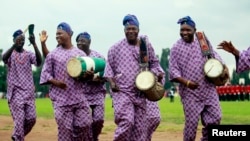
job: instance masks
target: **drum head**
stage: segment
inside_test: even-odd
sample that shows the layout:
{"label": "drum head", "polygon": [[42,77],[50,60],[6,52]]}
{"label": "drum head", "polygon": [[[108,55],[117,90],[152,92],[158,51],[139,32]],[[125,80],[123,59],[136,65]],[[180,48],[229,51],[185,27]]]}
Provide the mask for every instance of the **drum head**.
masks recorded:
{"label": "drum head", "polygon": [[137,75],[136,80],[135,82],[138,89],[141,90],[147,90],[151,88],[155,85],[155,77],[153,73],[149,71],[143,71],[141,72]]}
{"label": "drum head", "polygon": [[221,75],[223,71],[223,66],[221,62],[219,60],[215,59],[210,59],[205,63],[204,67],[204,71],[207,76],[211,78],[215,78]]}
{"label": "drum head", "polygon": [[82,74],[82,70],[81,61],[79,59],[75,58],[72,58],[68,60],[67,65],[67,71],[70,76],[75,78],[80,76],[81,72]]}

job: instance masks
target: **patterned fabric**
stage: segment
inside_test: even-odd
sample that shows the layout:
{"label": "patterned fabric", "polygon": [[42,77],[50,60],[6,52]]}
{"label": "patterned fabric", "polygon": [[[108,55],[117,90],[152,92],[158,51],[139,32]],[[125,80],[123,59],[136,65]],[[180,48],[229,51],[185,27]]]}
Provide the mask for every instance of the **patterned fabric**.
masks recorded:
{"label": "patterned fabric", "polygon": [[[84,90],[84,94],[86,97],[90,106],[92,113],[92,117],[93,121],[92,126],[92,134],[94,141],[97,141],[98,139],[99,134],[100,134],[103,127],[104,119],[104,104],[105,96],[106,92],[105,83],[93,82],[94,81],[89,81],[85,83],[84,84],[83,88]],[[97,51],[91,50],[90,54],[87,56],[92,57],[102,58],[105,59],[104,56],[103,56],[99,53]]]}
{"label": "patterned fabric", "polygon": [[201,141],[207,141],[208,139],[208,130],[207,126],[210,125],[215,125],[220,124],[221,118],[221,109],[220,107],[218,98],[216,99],[209,99],[201,101],[197,101],[191,100],[187,101],[187,100],[183,102],[184,111],[185,117],[184,138],[184,141],[191,141],[195,140],[196,135],[198,126],[199,120],[201,117],[201,122],[203,126],[202,131],[202,136]]}
{"label": "patterned fabric", "polygon": [[91,128],[93,129],[91,130],[92,132],[91,134],[94,141],[98,141],[98,137],[101,133],[103,127],[104,121],[104,104],[102,105],[90,105],[90,107],[92,111],[92,120],[93,120]]}
{"label": "patterned fabric", "polygon": [[26,92],[15,95],[21,100],[32,100],[35,98],[34,89],[35,91],[34,85],[32,71],[32,64],[37,65],[35,54],[29,51],[24,50],[22,53],[19,53],[15,51],[11,54],[11,56],[6,63],[8,68],[7,80],[8,85],[7,90],[7,96],[8,100],[10,100],[12,96],[14,89],[22,89],[26,91]]}
{"label": "patterned fabric", "polygon": [[[135,89],[135,84],[134,86],[136,75],[140,72],[139,61],[139,47],[132,46],[127,43],[127,39],[123,39],[111,47],[108,53],[108,58],[105,70],[104,77],[109,78],[116,78],[116,82],[118,85],[121,91],[128,91],[132,89]],[[147,36],[140,36],[139,38],[141,37],[146,39],[146,42],[148,50],[149,58],[149,65],[150,71],[152,71],[157,77],[160,73],[164,73],[161,68],[159,64],[159,61],[154,52],[154,50],[150,42],[149,41]]]}
{"label": "patterned fabric", "polygon": [[[221,112],[217,93],[215,85],[207,81],[204,76],[203,67],[207,59],[203,56],[197,39],[196,39],[191,43],[186,43],[181,39],[176,42],[171,49],[170,55],[169,68],[169,77],[171,81],[175,78],[182,77],[188,80],[190,80],[199,84],[199,88],[192,90],[181,84],[179,86],[179,90],[184,109],[185,117],[184,141],[192,140],[195,140],[196,131],[198,123],[199,116],[201,116],[204,129],[203,135],[204,141],[207,137],[206,130],[207,125],[212,124],[219,124],[221,117]],[[219,60],[222,61],[218,54],[213,50],[212,51],[213,56]],[[213,107],[214,109],[210,108]]]}
{"label": "patterned fabric", "polygon": [[56,121],[58,126],[58,141],[73,140],[79,140],[89,141],[91,137],[89,134],[91,132],[89,131],[92,121],[87,100],[84,95],[83,87],[83,83],[72,78],[67,74],[66,70],[66,66],[67,62],[71,57],[82,56],[87,56],[84,52],[74,46],[70,49],[65,49],[59,46],[47,55],[40,78],[40,84],[46,84],[49,80],[53,79],[60,80],[65,82],[67,86],[66,91],[53,85],[50,86],[50,92],[49,90],[50,97],[53,103]]}
{"label": "patterned fabric", "polygon": [[29,51],[24,50],[23,52],[19,53],[14,50],[11,55],[7,62],[3,62],[8,65],[7,66],[8,71],[7,78],[7,84],[8,82],[7,91],[7,97],[10,110],[13,118],[14,124],[15,125],[13,133],[12,133],[14,137],[21,141],[24,140],[24,136],[28,134],[34,125],[35,123],[36,118],[35,103],[35,91],[32,72],[32,64],[38,65],[37,64],[35,54]]}
{"label": "patterned fabric", "polygon": [[115,131],[114,140],[112,141],[144,141],[146,137],[146,116],[146,101],[144,97],[134,96],[129,96],[132,94],[137,95],[135,94],[139,95],[139,92],[132,91],[130,92],[128,91],[126,92],[121,91],[116,93],[112,93],[113,104],[114,110],[115,122],[117,126],[116,130]]}
{"label": "patterned fabric", "polygon": [[24,137],[29,133],[35,124],[36,120],[36,115],[35,100],[23,101],[22,101],[15,95],[18,95],[20,93],[24,93],[26,92],[21,89],[15,89],[13,92],[13,96],[9,102],[8,102],[10,110],[14,123],[14,130],[12,134],[13,137],[18,141],[24,141]]}
{"label": "patterned fabric", "polygon": [[[86,82],[88,83],[84,83],[83,89],[85,96],[88,100],[89,105],[102,105],[104,104],[104,100],[106,92],[106,89],[104,83],[98,83],[91,81]],[[87,56],[92,57],[102,58],[105,59],[105,57],[96,51],[92,50],[91,50],[90,54]]]}
{"label": "patterned fabric", "polygon": [[82,82],[77,81],[70,77],[67,72],[66,69],[67,62],[71,57],[82,56],[87,56],[84,52],[79,49],[75,47],[69,50],[65,49],[60,46],[59,46],[49,53],[46,58],[41,74],[40,79],[40,84],[46,84],[49,80],[53,79],[60,80],[65,82],[67,86],[67,87],[66,91],[53,85],[50,86],[49,95],[55,107],[62,106],[71,105],[76,104],[82,102],[87,102],[87,101],[84,95],[81,95],[85,92],[83,92],[83,88]]}
{"label": "patterned fabric", "polygon": [[240,55],[239,59],[236,65],[236,71],[237,73],[241,73],[242,72],[250,69],[250,58],[249,60],[250,56],[250,46],[248,49],[241,52]]}
{"label": "patterned fabric", "polygon": [[[139,47],[134,46],[128,44],[126,38],[111,46],[108,52],[108,56],[107,63],[105,70],[104,77],[109,78],[114,78],[116,82],[120,89],[120,92],[112,93],[114,110],[115,120],[116,125],[117,123],[117,128],[115,134],[114,141],[140,141],[145,140],[146,112],[146,101],[144,95],[141,94],[135,85],[135,81],[136,75],[140,72],[139,63]],[[152,72],[158,76],[162,69],[159,64],[159,61],[154,52],[154,50],[151,44],[146,36],[142,37],[146,39],[149,57],[149,67]]]}
{"label": "patterned fabric", "polygon": [[151,141],[153,133],[157,128],[159,125],[161,120],[160,111],[159,107],[157,102],[154,102],[147,100],[147,125],[146,138],[147,140],[145,141]]}
{"label": "patterned fabric", "polygon": [[54,108],[55,114],[55,119],[57,123],[58,127],[58,141],[92,141],[91,138],[90,132],[90,128],[92,121],[91,116],[90,118],[89,106],[86,104],[88,103],[80,102],[82,103],[72,104],[74,105],[56,107]]}

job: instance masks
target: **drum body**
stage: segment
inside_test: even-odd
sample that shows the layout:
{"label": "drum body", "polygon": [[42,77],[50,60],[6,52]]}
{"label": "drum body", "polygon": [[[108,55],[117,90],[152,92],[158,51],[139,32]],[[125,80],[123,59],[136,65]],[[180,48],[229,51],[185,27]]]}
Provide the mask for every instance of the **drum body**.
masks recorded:
{"label": "drum body", "polygon": [[136,80],[135,83],[137,88],[141,91],[145,93],[145,97],[149,100],[152,101],[156,101],[160,100],[163,96],[165,91],[164,87],[158,82],[157,81],[153,73],[149,71],[142,71],[136,76]]}
{"label": "drum body", "polygon": [[225,84],[228,80],[228,77],[224,77],[224,75],[225,75],[223,71],[224,71],[224,67],[222,63],[218,60],[213,58],[209,59],[208,59],[204,66],[204,72],[206,77],[209,81],[217,86],[221,86]]}
{"label": "drum body", "polygon": [[99,76],[103,76],[103,72],[105,68],[105,60],[101,58],[85,57],[72,57],[74,58],[70,58],[67,63],[67,71],[70,76],[74,78],[77,78],[83,76],[83,75],[86,71],[90,71],[92,67],[94,72],[94,73]]}

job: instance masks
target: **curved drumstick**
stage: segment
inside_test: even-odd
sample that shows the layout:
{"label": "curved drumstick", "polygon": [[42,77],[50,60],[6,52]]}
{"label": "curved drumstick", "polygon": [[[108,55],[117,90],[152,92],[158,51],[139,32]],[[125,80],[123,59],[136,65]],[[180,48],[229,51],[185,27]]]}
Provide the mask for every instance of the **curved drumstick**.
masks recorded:
{"label": "curved drumstick", "polygon": [[[211,71],[214,66],[213,64],[206,73],[205,71],[205,76]],[[202,80],[204,77],[203,75],[199,80],[198,78],[198,82]]]}
{"label": "curved drumstick", "polygon": [[25,34],[28,30],[28,26],[23,32],[22,35],[26,35]]}
{"label": "curved drumstick", "polygon": [[205,74],[206,75],[211,71],[214,66],[213,64],[211,67]]}

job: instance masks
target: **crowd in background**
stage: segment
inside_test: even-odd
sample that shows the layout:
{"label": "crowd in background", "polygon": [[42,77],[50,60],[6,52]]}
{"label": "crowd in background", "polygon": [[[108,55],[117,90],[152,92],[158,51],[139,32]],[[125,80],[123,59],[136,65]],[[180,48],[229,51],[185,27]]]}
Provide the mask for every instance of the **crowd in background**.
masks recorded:
{"label": "crowd in background", "polygon": [[220,101],[242,101],[246,100],[249,101],[250,99],[250,85],[246,85],[241,84],[237,85],[231,85],[219,86],[215,89],[217,89],[217,91],[219,98]]}

